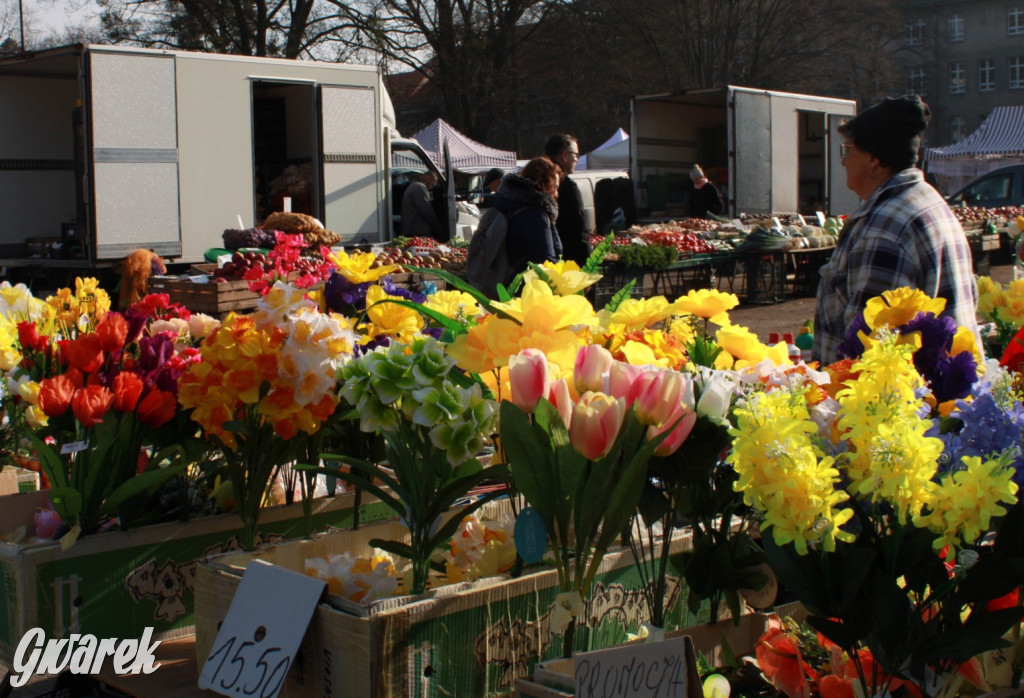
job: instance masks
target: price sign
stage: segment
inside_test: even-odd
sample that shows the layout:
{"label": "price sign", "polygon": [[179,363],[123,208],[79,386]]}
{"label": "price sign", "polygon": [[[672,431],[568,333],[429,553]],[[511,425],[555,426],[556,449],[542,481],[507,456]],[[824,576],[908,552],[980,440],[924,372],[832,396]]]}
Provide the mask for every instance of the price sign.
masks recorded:
{"label": "price sign", "polygon": [[818,222],[819,227],[824,227],[826,222],[826,217],[822,211],[816,211],[815,215],[816,215]]}
{"label": "price sign", "polygon": [[805,226],[807,225],[806,221],[802,215],[798,213],[797,218],[801,226]]}
{"label": "price sign", "polygon": [[634,643],[619,647],[574,655],[575,694],[577,698],[608,696],[639,698],[703,698],[692,645],[688,637],[678,637],[673,639],[657,642]]}
{"label": "price sign", "polygon": [[539,513],[531,507],[525,507],[520,513],[515,522],[513,535],[518,554],[526,564],[538,563],[542,558],[547,546],[547,532],[545,524]]}
{"label": "price sign", "polygon": [[199,687],[232,697],[274,698],[280,691],[325,585],[323,581],[254,559],[247,568],[199,677]]}

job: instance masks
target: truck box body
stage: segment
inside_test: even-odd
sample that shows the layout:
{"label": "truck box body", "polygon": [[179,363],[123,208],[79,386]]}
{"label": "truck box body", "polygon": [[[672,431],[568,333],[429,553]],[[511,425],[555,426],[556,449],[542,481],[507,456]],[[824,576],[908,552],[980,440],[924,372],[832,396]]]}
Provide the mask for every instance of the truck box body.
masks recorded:
{"label": "truck box body", "polygon": [[[6,214],[0,233],[0,265],[105,266],[139,248],[149,248],[173,262],[202,262],[205,250],[221,246],[225,228],[252,227],[273,211],[287,209],[312,215],[342,237],[342,244],[383,242],[391,238],[392,204],[389,178],[394,114],[378,69],[368,66],[87,45],[78,45],[0,60],[0,189]],[[434,167],[421,151],[404,154],[425,169]]]}
{"label": "truck box body", "polygon": [[632,98],[631,129],[631,174],[636,191],[638,209],[647,215],[662,215],[686,205],[690,188],[688,173],[693,164],[699,163],[709,178],[719,187],[725,201],[725,214],[734,217],[742,213],[803,212],[851,213],[858,200],[846,187],[835,130],[840,121],[857,113],[855,101],[728,86]]}

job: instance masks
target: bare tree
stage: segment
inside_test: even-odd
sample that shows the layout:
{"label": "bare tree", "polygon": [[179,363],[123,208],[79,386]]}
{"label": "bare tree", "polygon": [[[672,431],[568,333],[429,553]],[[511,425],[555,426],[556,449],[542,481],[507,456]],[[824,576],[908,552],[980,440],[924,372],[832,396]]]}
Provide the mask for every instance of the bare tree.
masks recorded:
{"label": "bare tree", "polygon": [[437,90],[445,117],[471,137],[482,140],[488,137],[491,124],[512,106],[514,87],[517,77],[517,52],[536,27],[552,9],[559,6],[561,0],[369,0],[365,2],[349,3],[342,0],[330,0],[359,28],[358,45],[378,52],[387,70],[392,71],[408,68],[417,72]]}
{"label": "bare tree", "polygon": [[309,57],[324,60],[351,59],[353,42],[346,36],[346,18],[324,0],[97,0],[103,8],[102,20],[108,39],[114,43],[131,43],[148,47],[183,49],[222,53],[290,58]]}

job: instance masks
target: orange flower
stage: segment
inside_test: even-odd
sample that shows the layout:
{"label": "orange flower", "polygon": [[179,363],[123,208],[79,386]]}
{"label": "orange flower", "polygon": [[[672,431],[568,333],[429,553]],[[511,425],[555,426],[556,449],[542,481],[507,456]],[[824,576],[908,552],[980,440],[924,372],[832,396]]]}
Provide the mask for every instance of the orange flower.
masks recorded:
{"label": "orange flower", "polygon": [[138,404],[137,411],[140,421],[149,426],[158,427],[170,421],[175,415],[177,408],[177,399],[173,393],[154,388]]}
{"label": "orange flower", "polygon": [[110,312],[97,324],[96,335],[100,349],[107,352],[116,352],[123,349],[127,338],[128,324],[124,316],[116,312]]}
{"label": "orange flower", "polygon": [[72,409],[76,418],[83,427],[91,427],[102,422],[104,415],[110,410],[114,397],[113,393],[107,388],[96,385],[89,385],[76,390],[71,400]]}
{"label": "orange flower", "polygon": [[845,383],[857,375],[851,370],[854,363],[852,359],[843,359],[827,366],[823,369],[830,375],[830,383],[825,388],[829,395],[834,398],[838,391],[846,387]]}
{"label": "orange flower", "polygon": [[92,333],[81,335],[77,338],[64,343],[62,347],[70,367],[79,369],[82,373],[90,373],[98,369],[102,364],[104,357],[97,334]]}
{"label": "orange flower", "polygon": [[792,637],[783,629],[777,616],[772,618],[769,628],[757,643],[755,651],[758,662],[767,679],[790,698],[809,698],[810,694],[809,684],[805,677],[805,667],[799,647]]}
{"label": "orange flower", "polygon": [[48,417],[58,417],[65,413],[71,405],[71,401],[75,390],[75,386],[71,378],[66,375],[60,375],[45,379],[40,382],[38,405]]}
{"label": "orange flower", "polygon": [[141,379],[135,374],[127,372],[122,372],[115,377],[111,386],[114,394],[113,408],[121,412],[129,412],[134,410],[145,387]]}

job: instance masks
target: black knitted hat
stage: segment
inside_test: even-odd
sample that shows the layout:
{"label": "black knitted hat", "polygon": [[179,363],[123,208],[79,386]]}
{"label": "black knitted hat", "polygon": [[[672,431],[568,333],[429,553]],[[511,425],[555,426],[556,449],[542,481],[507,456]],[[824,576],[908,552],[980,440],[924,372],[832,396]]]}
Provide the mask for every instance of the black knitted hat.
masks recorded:
{"label": "black knitted hat", "polygon": [[493,181],[501,179],[504,175],[503,170],[496,168],[492,168],[487,171],[484,177],[483,182],[484,187],[488,186]]}
{"label": "black knitted hat", "polygon": [[916,163],[922,135],[930,120],[930,109],[918,94],[888,99],[860,112],[856,116],[839,126],[840,133],[849,137],[858,148],[875,156],[884,165],[898,171],[911,167]]}

